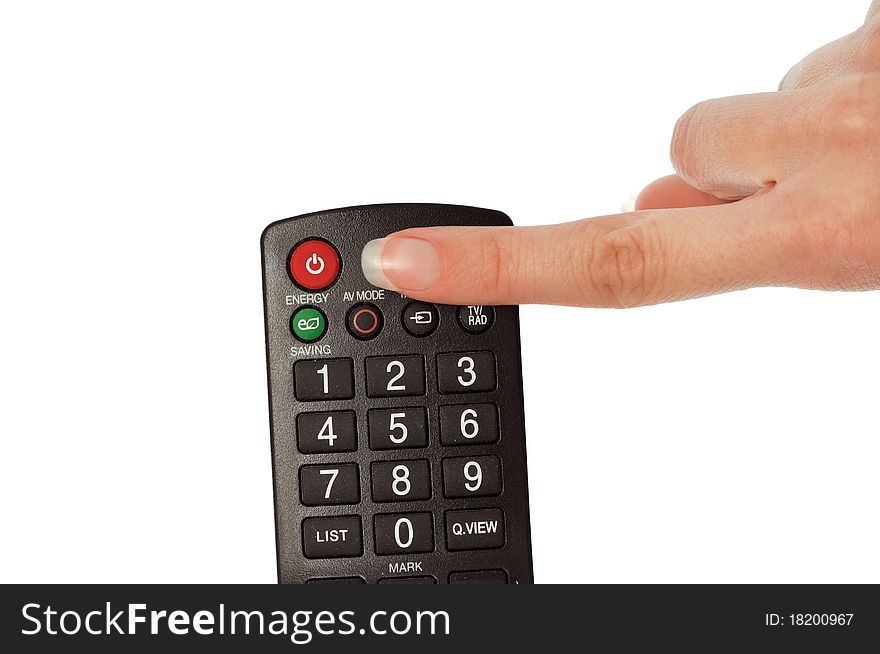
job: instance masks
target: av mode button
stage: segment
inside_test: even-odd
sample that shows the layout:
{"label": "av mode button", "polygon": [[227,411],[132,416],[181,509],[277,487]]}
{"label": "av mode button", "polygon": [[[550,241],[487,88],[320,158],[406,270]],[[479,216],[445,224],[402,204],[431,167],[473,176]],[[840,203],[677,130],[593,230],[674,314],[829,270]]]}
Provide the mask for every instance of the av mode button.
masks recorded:
{"label": "av mode button", "polygon": [[481,509],[473,510],[447,511],[445,519],[447,547],[450,551],[497,548],[502,547],[505,542],[504,518],[501,509]]}

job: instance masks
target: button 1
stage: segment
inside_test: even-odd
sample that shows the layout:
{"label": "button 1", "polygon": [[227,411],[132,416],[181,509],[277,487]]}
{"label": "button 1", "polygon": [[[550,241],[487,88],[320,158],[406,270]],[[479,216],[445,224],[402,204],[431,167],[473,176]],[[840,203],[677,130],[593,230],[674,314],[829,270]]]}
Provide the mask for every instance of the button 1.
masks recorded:
{"label": "button 1", "polygon": [[360,556],[363,552],[361,518],[355,514],[348,516],[306,518],[302,524],[303,554],[308,558],[331,558]]}
{"label": "button 1", "polygon": [[381,450],[403,448],[425,447],[428,443],[428,436],[427,413],[425,407],[403,407],[391,409],[372,409],[368,411],[368,431],[369,447],[374,450]]}
{"label": "button 1", "polygon": [[367,357],[366,362],[366,380],[367,396],[372,397],[381,397],[425,395],[425,375],[424,358],[420,355],[403,355],[386,357]]}
{"label": "button 1", "polygon": [[350,452],[357,450],[356,420],[355,411],[341,411],[300,413],[297,417],[296,426],[298,450],[305,454],[340,452]]}
{"label": "button 1", "polygon": [[495,358],[492,352],[484,351],[482,352],[463,352],[439,354],[437,358],[437,364],[438,386],[441,393],[456,393],[489,391],[494,389],[496,385]]}
{"label": "button 1", "polygon": [[371,466],[371,477],[372,497],[375,502],[412,501],[430,499],[431,493],[429,461],[424,460],[404,460],[373,462]]}
{"label": "button 1", "polygon": [[293,315],[291,319],[291,330],[294,336],[299,340],[303,342],[311,342],[319,340],[325,333],[327,328],[327,322],[325,314],[319,309],[309,306],[302,306]]}
{"label": "button 1", "polygon": [[442,445],[462,445],[492,443],[496,442],[499,437],[498,412],[496,406],[490,403],[477,403],[479,404],[447,405],[439,406],[440,420],[440,437]]}
{"label": "button 1", "polygon": [[501,465],[500,460],[497,456],[475,456],[444,459],[442,463],[444,496],[448,498],[487,496],[499,495],[502,490]]}
{"label": "button 1", "polygon": [[302,504],[309,506],[350,504],[357,504],[360,500],[360,487],[357,463],[343,464],[309,465],[300,468],[300,496]]}
{"label": "button 1", "polygon": [[289,261],[289,271],[295,283],[302,288],[308,290],[323,290],[334,283],[340,273],[340,257],[335,248],[329,242],[314,238],[302,242],[293,249]]}
{"label": "button 1", "polygon": [[352,360],[348,358],[338,358],[334,359],[325,359],[297,361],[294,365],[294,385],[296,398],[301,401],[310,401],[340,399],[351,399],[354,395],[353,366]]}
{"label": "button 1", "polygon": [[454,572],[449,575],[449,584],[506,584],[508,580],[507,573],[503,570],[484,570],[482,571]]}
{"label": "button 1", "polygon": [[495,312],[493,306],[461,306],[458,310],[458,319],[461,326],[465,331],[475,334],[480,334],[488,330],[493,324],[495,317]]}
{"label": "button 1", "polygon": [[363,303],[352,306],[347,313],[346,320],[347,328],[353,337],[363,340],[368,340],[374,338],[381,332],[383,325],[383,319],[381,311],[375,305],[368,303]]}
{"label": "button 1", "polygon": [[433,304],[417,301],[413,301],[406,305],[402,313],[401,319],[404,327],[407,332],[413,336],[422,337],[427,336],[434,332],[439,322],[439,313],[437,309]]}
{"label": "button 1", "polygon": [[389,514],[382,514],[374,516],[375,553],[382,555],[393,554],[406,554],[430,552],[434,550],[433,527],[432,513],[423,512],[421,513]]}
{"label": "button 1", "polygon": [[450,550],[464,550],[497,548],[504,545],[505,539],[503,515],[501,509],[479,509],[469,510],[448,511],[445,516],[447,547]]}

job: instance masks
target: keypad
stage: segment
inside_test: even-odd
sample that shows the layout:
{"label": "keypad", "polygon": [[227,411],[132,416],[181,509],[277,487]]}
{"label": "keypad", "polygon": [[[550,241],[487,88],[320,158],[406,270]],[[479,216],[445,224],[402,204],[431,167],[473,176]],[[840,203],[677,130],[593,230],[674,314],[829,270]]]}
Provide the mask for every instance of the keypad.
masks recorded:
{"label": "keypad", "polygon": [[371,466],[372,496],[375,502],[384,502],[423,500],[429,499],[431,495],[429,464],[428,460],[402,460],[374,462]]}
{"label": "keypad", "polygon": [[494,390],[496,386],[495,358],[493,353],[488,351],[468,352],[445,353],[439,354],[437,358],[437,369],[439,392],[444,393],[459,393],[478,392]]}
{"label": "keypad", "polygon": [[[362,409],[314,406],[295,415],[295,444],[303,457],[297,473],[300,504],[320,512],[301,521],[302,552],[310,560],[364,556],[364,529],[372,529],[372,548],[375,555],[393,557],[433,553],[438,547],[445,551],[476,550],[503,547],[505,540],[504,517],[500,509],[466,509],[426,511],[422,503],[432,501],[435,477],[443,498],[458,501],[470,497],[498,497],[503,491],[501,458],[484,450],[469,455],[467,446],[488,446],[500,441],[499,411],[491,396],[468,402],[468,394],[493,392],[497,385],[495,355],[489,350],[430,353],[430,377],[425,355],[406,353],[297,360],[293,365],[294,397],[305,404],[368,397],[377,404]],[[350,305],[343,314],[345,331],[353,341],[365,342],[379,336],[386,325],[383,306],[362,302]],[[412,300],[401,309],[398,318],[406,338],[418,337],[427,343],[437,329],[441,317],[437,306]],[[312,332],[331,330],[339,315],[302,305],[291,316],[292,333],[298,341],[319,340]],[[459,307],[449,327],[479,335],[493,325],[495,313],[491,307]],[[380,578],[379,583],[420,584],[438,582],[416,559],[407,558],[404,567],[392,557],[388,572],[399,574]],[[440,580],[452,583],[505,583],[508,575],[502,570],[463,570]],[[434,461],[419,455],[419,448],[427,448],[431,438],[437,438],[447,454]],[[308,583],[363,583],[360,575],[310,578]],[[432,407],[424,397],[431,391],[454,396]],[[366,428],[366,439],[359,439],[358,429],[362,423]],[[368,465],[362,457],[364,452],[370,452]],[[413,502],[413,510],[405,512],[407,502]],[[363,366],[363,378],[357,374],[357,366]],[[305,271],[309,258],[301,266]]]}
{"label": "keypad", "polygon": [[376,397],[413,396],[425,394],[425,369],[423,355],[405,355],[403,356],[377,357],[367,357],[366,362],[366,392],[369,397]]}

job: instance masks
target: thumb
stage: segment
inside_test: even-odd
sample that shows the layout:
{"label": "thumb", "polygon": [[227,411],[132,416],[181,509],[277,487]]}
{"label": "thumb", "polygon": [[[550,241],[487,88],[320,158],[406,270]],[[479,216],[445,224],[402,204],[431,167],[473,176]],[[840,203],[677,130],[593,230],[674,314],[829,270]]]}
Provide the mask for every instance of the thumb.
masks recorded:
{"label": "thumb", "polygon": [[594,218],[564,224],[530,227],[436,227],[408,229],[368,243],[362,252],[362,267],[368,282],[422,300],[448,304],[520,304],[533,303],[604,307],[625,307],[671,301],[776,282],[781,238],[777,232],[779,223],[767,218],[774,209],[768,195],[758,194],[740,202],[714,206],[644,211]]}

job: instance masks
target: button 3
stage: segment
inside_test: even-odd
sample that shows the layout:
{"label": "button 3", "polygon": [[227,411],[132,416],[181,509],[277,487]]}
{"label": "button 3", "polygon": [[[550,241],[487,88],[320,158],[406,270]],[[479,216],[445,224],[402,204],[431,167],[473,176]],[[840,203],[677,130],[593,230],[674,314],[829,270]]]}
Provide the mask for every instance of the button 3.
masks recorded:
{"label": "button 3", "polygon": [[306,290],[323,290],[334,283],[340,273],[340,258],[338,252],[329,242],[319,239],[309,239],[296,246],[290,255],[289,266],[290,274],[297,285]]}

